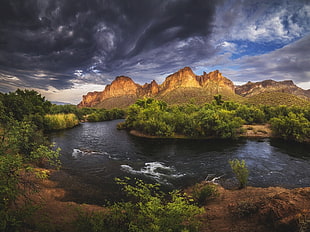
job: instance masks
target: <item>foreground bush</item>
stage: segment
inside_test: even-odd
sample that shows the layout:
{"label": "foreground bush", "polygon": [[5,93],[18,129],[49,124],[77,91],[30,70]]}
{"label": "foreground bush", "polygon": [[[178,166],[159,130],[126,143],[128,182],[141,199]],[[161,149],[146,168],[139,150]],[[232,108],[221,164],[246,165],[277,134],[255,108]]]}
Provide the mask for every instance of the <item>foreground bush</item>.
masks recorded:
{"label": "foreground bush", "polygon": [[[31,176],[39,178],[45,178],[48,176],[43,172],[35,168],[35,164],[45,165],[50,165],[59,167],[60,163],[59,158],[59,149],[54,149],[33,138],[36,137],[43,137],[40,131],[34,131],[35,126],[28,122],[19,122],[13,119],[7,117],[6,120],[11,122],[5,125],[0,123],[0,200],[0,231],[22,231],[21,228],[26,228],[25,219],[31,214],[34,209],[31,204],[27,196],[37,189],[31,178],[26,178]],[[24,198],[23,202],[19,199]]]}
{"label": "foreground bush", "polygon": [[135,185],[127,184],[130,180],[129,178],[125,180],[117,179],[118,184],[122,185],[125,192],[132,200],[127,202],[116,203],[106,209],[108,211],[88,214],[86,213],[81,213],[79,218],[77,221],[77,227],[79,231],[103,231],[108,232],[121,231],[138,232],[159,232],[182,231],[200,231],[201,223],[198,216],[204,212],[204,209],[192,204],[192,200],[184,194],[177,191],[173,191],[167,195],[159,191],[159,184],[147,184],[140,180],[136,180]]}
{"label": "foreground bush", "polygon": [[239,188],[241,189],[245,187],[246,187],[248,181],[249,171],[244,160],[241,160],[236,159],[229,161],[231,168],[239,182]]}
{"label": "foreground bush", "polygon": [[193,189],[192,195],[195,201],[201,206],[206,204],[208,200],[209,200],[218,196],[219,196],[219,193],[215,185],[211,183],[206,185],[202,185],[199,183],[195,185]]}

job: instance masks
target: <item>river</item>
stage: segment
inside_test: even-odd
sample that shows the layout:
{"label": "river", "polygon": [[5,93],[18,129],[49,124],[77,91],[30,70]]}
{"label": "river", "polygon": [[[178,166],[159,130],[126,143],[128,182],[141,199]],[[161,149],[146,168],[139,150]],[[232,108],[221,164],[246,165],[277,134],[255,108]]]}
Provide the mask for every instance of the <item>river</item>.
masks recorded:
{"label": "river", "polygon": [[207,140],[163,139],[153,139],[141,138],[130,135],[127,131],[115,129],[120,120],[111,121],[94,123],[84,123],[72,129],[52,133],[50,137],[52,142],[62,149],[61,154],[62,170],[61,174],[53,176],[68,193],[65,200],[73,200],[79,202],[101,204],[108,200],[117,200],[120,196],[119,186],[115,184],[114,178],[127,176],[142,179],[148,182],[158,182],[167,190],[186,187],[208,178],[220,177],[220,183],[229,186],[233,179],[233,174],[230,168],[228,161],[236,158],[245,160],[250,171],[249,185],[258,187],[279,186],[289,188],[310,187],[310,145],[304,145],[272,139]]}

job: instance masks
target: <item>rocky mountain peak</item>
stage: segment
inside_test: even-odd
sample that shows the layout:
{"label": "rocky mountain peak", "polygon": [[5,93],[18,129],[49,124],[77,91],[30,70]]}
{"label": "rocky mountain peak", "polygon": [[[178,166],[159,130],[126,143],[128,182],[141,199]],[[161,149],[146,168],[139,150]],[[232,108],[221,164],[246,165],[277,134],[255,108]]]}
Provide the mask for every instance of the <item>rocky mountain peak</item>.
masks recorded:
{"label": "rocky mountain peak", "polygon": [[77,106],[82,107],[90,107],[98,105],[105,106],[104,102],[107,101],[111,104],[112,98],[116,103],[112,105],[118,106],[117,101],[127,101],[123,105],[133,103],[136,99],[144,97],[151,97],[164,96],[168,93],[178,89],[182,90],[183,89],[197,89],[197,88],[206,93],[212,95],[224,92],[234,94],[234,85],[230,80],[222,76],[222,75],[218,70],[208,73],[208,74],[204,72],[202,76],[197,76],[190,67],[185,67],[167,77],[161,85],[157,84],[154,80],[150,83],[146,83],[142,86],[134,82],[130,77],[122,76],[118,76],[111,84],[106,86],[103,92],[92,92],[83,96],[83,101]]}
{"label": "rocky mountain peak", "polygon": [[270,80],[263,80],[265,81],[257,82],[250,82],[250,81],[243,85],[239,86],[237,86],[235,90],[236,94],[246,97],[249,96],[253,96],[259,94],[263,92],[280,92],[292,94],[300,97],[305,99],[309,99],[310,95],[309,91],[304,90],[295,85],[293,81],[291,80],[280,81]]}
{"label": "rocky mountain peak", "polygon": [[175,73],[172,74],[167,77],[160,87],[160,89],[162,92],[166,92],[174,90],[174,89],[182,87],[182,88],[195,87],[201,87],[199,83],[200,82],[197,82],[196,76],[193,72],[190,67],[186,67],[182,69],[181,69]]}

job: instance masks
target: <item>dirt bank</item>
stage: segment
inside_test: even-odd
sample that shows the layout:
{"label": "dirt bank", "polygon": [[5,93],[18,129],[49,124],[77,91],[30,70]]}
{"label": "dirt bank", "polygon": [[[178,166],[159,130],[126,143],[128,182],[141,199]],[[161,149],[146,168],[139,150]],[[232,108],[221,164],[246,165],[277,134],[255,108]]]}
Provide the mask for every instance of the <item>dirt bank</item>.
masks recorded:
{"label": "dirt bank", "polygon": [[[218,196],[207,201],[205,205],[206,213],[202,216],[204,223],[204,228],[201,232],[261,232],[301,232],[310,231],[310,187],[306,188],[288,189],[277,187],[262,188],[250,187],[240,190],[229,190],[217,185],[216,187],[219,193]],[[78,204],[74,202],[66,202],[62,200],[65,198],[66,192],[62,189],[57,187],[57,183],[50,180],[42,180],[37,182],[39,187],[39,191],[31,196],[35,203],[41,206],[34,216],[27,221],[35,229],[30,231],[75,231],[75,227],[74,222],[78,216],[78,209],[84,211],[102,211],[106,209],[97,205]],[[209,183],[202,181],[201,186]],[[190,188],[185,192],[191,192]]]}
{"label": "dirt bank", "polygon": [[205,229],[202,231],[231,232],[298,232],[310,232],[310,188],[285,189],[278,187],[260,188],[250,187],[240,190],[227,190],[217,185],[219,196],[208,201],[205,206],[206,210],[204,217],[206,220]]}

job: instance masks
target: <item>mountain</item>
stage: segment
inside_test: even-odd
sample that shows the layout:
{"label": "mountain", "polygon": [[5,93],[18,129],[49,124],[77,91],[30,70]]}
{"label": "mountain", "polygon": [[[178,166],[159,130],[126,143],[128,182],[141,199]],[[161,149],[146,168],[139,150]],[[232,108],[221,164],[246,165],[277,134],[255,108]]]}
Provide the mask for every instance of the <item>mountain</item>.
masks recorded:
{"label": "mountain", "polygon": [[111,84],[107,85],[102,92],[90,92],[83,96],[82,101],[77,105],[80,107],[94,107],[110,109],[113,108],[125,108],[134,103],[137,99],[145,97],[151,97],[163,100],[170,104],[176,104],[192,102],[198,103],[210,102],[215,94],[221,94],[224,100],[230,100],[261,104],[281,104],[298,105],[309,104],[310,100],[310,90],[304,90],[298,87],[291,81],[281,81],[267,80],[260,82],[249,82],[240,86],[235,86],[232,81],[223,76],[218,70],[200,75],[196,75],[188,66],[166,77],[164,83],[160,84],[153,80],[151,83],[146,83],[142,85],[135,83],[130,77],[122,76],[117,77]]}
{"label": "mountain", "polygon": [[69,105],[72,103],[65,102],[55,101],[51,101],[52,104],[59,105]]}
{"label": "mountain", "polygon": [[[180,91],[184,95],[185,92],[191,99],[200,98],[204,95],[206,97],[224,93],[230,95],[234,95],[235,88],[233,82],[225,77],[217,70],[208,74],[204,72],[203,75],[199,76],[195,75],[190,67],[186,67],[167,77],[163,83],[159,85],[154,80],[150,83],[140,85],[134,82],[130,77],[122,76],[117,77],[111,84],[106,86],[103,92],[90,92],[86,95],[83,96],[83,100],[77,105],[80,107],[101,107],[109,109],[110,108],[118,107],[122,108],[128,106],[136,101],[137,99],[145,97],[154,97],[169,101],[167,103],[175,103],[172,101],[177,100],[176,97],[171,98],[171,95],[177,95]],[[190,99],[181,95],[181,99],[185,102]]]}
{"label": "mountain", "polygon": [[249,82],[245,84],[240,86],[236,86],[236,94],[246,97],[251,97],[264,93],[268,92],[272,92],[276,93],[277,92],[291,94],[304,99],[309,100],[310,98],[310,90],[304,90],[295,85],[292,80],[279,81],[279,82],[272,80],[263,80],[265,81],[258,82],[252,83],[254,82]]}

